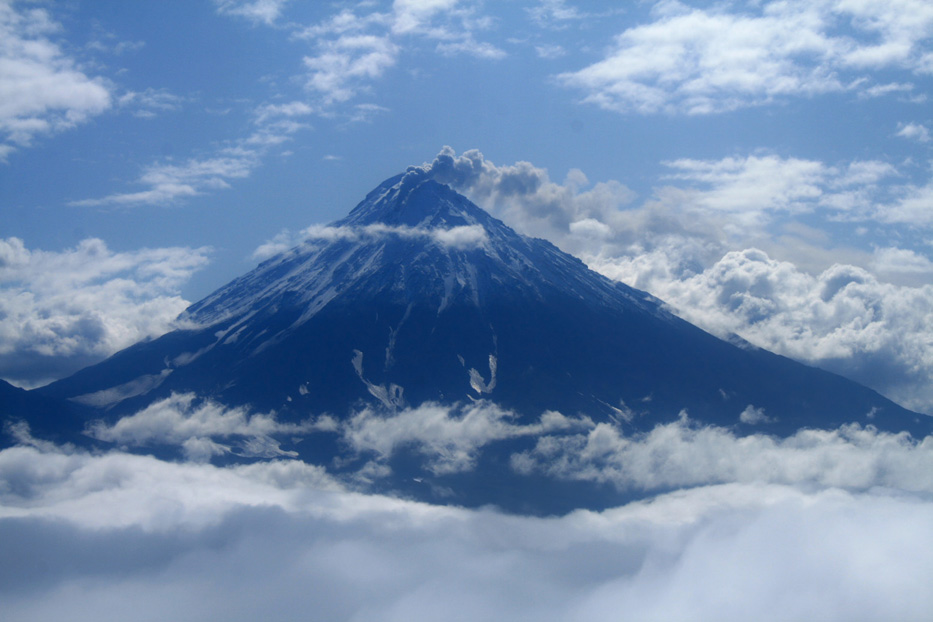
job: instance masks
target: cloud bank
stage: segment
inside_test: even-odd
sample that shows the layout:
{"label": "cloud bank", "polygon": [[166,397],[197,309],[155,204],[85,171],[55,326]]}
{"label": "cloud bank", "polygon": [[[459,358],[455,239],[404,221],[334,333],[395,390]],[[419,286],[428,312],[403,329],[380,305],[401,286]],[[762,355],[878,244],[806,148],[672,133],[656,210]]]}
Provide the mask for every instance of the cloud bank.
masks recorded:
{"label": "cloud bank", "polygon": [[[577,511],[561,517],[538,518],[424,504],[351,491],[319,467],[288,459],[261,460],[253,464],[222,467],[193,462],[171,462],[115,451],[93,454],[40,442],[0,450],[0,552],[6,562],[0,576],[5,616],[8,620],[141,618],[230,619],[287,619],[310,615],[331,620],[502,619],[529,620],[610,620],[621,611],[637,619],[741,620],[925,620],[933,611],[933,600],[924,580],[933,570],[928,551],[933,544],[929,442],[854,428],[798,435],[782,442],[759,435],[739,439],[723,429],[695,429],[683,421],[663,426],[641,439],[624,439],[601,424],[584,433],[542,419],[535,432],[542,441],[523,460],[543,457],[542,442],[563,429],[565,440],[586,443],[546,462],[565,476],[653,480],[655,486],[690,486],[601,512]],[[410,426],[410,412],[391,423],[392,438],[418,438],[439,455],[448,436],[487,442],[489,433],[463,434],[457,425],[492,431],[512,424],[498,417],[439,412],[421,414],[445,420],[438,426]],[[202,432],[209,427],[221,436],[254,420],[189,410],[164,428]]]}

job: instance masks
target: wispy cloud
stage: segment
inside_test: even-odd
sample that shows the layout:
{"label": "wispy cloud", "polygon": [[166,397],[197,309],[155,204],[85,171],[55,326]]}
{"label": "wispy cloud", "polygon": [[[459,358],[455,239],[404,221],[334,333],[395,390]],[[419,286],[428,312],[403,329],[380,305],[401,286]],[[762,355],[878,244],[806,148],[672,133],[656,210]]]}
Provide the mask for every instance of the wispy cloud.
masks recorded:
{"label": "wispy cloud", "polygon": [[386,36],[360,35],[344,35],[336,39],[319,43],[319,53],[314,56],[308,56],[303,59],[308,72],[306,88],[322,95],[324,105],[347,101],[369,86],[370,82],[382,76],[385,70],[396,64],[400,48]]}
{"label": "wispy cloud", "polygon": [[52,380],[46,374],[65,375],[145,338],[158,335],[170,329],[175,318],[189,303],[179,296],[178,289],[194,272],[206,264],[209,249],[172,248],[144,249],[132,252],[113,252],[99,239],[86,239],[74,248],[59,252],[28,249],[20,238],[0,239],[0,354],[0,376],[28,385]]}
{"label": "wispy cloud", "polygon": [[[798,97],[851,90],[876,96],[891,92],[887,83],[876,84],[866,72],[893,70],[921,76],[930,72],[933,54],[926,44],[933,30],[933,9],[923,0],[905,1],[897,4],[796,2],[768,2],[742,10],[730,4],[708,9],[694,8],[677,1],[657,3],[652,23],[629,28],[619,35],[603,60],[577,71],[557,76],[564,85],[584,91],[584,101],[612,111],[631,113],[711,114]],[[837,32],[840,22],[864,37],[861,41]],[[893,91],[911,90],[911,84],[900,83]]]}
{"label": "wispy cloud", "polygon": [[158,445],[172,445],[181,447],[187,459],[201,462],[210,460],[213,456],[231,453],[239,456],[269,458],[298,456],[297,451],[283,450],[275,436],[304,435],[317,430],[333,430],[337,425],[329,418],[325,417],[316,422],[309,420],[299,424],[278,422],[273,414],[251,413],[245,407],[227,408],[210,400],[200,400],[192,393],[183,393],[155,402],[136,414],[122,418],[111,426],[99,420],[90,424],[87,432],[91,437],[126,447],[140,447]]}
{"label": "wispy cloud", "polygon": [[132,91],[120,95],[116,101],[118,107],[132,109],[134,115],[141,118],[152,118],[161,113],[179,110],[186,99],[173,94],[164,89],[157,89],[149,88],[142,92]]}
{"label": "wispy cloud", "polygon": [[485,59],[499,59],[505,57],[505,52],[489,42],[476,40],[476,34],[490,27],[491,21],[479,13],[478,3],[459,0],[397,0],[387,12],[357,10],[344,10],[324,21],[304,29],[295,36],[312,42],[316,48],[315,53],[304,57],[304,64],[308,71],[305,84],[308,91],[318,96],[325,107],[346,102],[370,91],[377,80],[398,64],[413,41],[426,40],[435,43],[435,51],[448,55],[466,54]]}
{"label": "wispy cloud", "polygon": [[259,166],[270,149],[291,139],[294,134],[310,126],[297,120],[312,113],[312,108],[303,102],[296,101],[284,104],[266,104],[257,108],[254,113],[253,132],[247,137],[237,140],[230,146],[219,149],[216,153],[204,158],[190,158],[182,163],[162,162],[148,165],[136,183],[146,188],[140,191],[116,193],[100,198],[76,200],[70,203],[75,206],[106,206],[129,207],[141,205],[165,205],[202,194],[208,191],[229,188],[231,181],[246,178]]}
{"label": "wispy cloud", "polygon": [[430,228],[374,224],[361,227],[312,225],[295,235],[285,229],[272,239],[259,246],[253,253],[255,259],[265,259],[288,249],[306,240],[330,242],[338,240],[372,240],[389,237],[396,237],[406,239],[423,239],[443,247],[456,250],[466,250],[485,247],[489,239],[484,228],[480,225],[467,225],[444,228]]}
{"label": "wispy cloud", "polygon": [[213,0],[219,13],[243,17],[255,22],[259,22],[269,25],[274,24],[281,15],[283,9],[290,0]]}
{"label": "wispy cloud", "polygon": [[77,60],[65,54],[51,38],[61,28],[43,8],[29,8],[4,0],[0,5],[0,142],[0,162],[4,161],[15,149],[30,146],[36,137],[53,134],[72,128],[105,111],[112,106],[112,86],[102,77],[89,77],[81,68]]}
{"label": "wispy cloud", "polygon": [[922,143],[928,143],[931,139],[929,129],[924,125],[917,123],[908,123],[904,124],[900,124],[896,134],[897,136]]}

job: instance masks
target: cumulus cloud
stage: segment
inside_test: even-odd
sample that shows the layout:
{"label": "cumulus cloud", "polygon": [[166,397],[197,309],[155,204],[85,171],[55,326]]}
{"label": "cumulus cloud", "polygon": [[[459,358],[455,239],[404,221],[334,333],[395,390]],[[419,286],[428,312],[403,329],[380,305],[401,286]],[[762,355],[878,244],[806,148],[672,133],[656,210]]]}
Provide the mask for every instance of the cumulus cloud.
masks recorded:
{"label": "cumulus cloud", "polygon": [[[564,85],[583,91],[585,102],[622,113],[711,114],[798,97],[848,91],[877,95],[891,91],[889,83],[875,84],[872,72],[891,70],[920,76],[930,72],[931,54],[925,44],[933,30],[933,11],[924,0],[908,0],[895,4],[816,2],[795,0],[790,2],[767,2],[741,8],[731,4],[698,9],[676,1],[656,3],[651,23],[628,28],[618,36],[604,59],[580,70],[557,76]],[[840,23],[852,30],[852,36],[839,33],[837,29]],[[910,83],[897,85],[896,92],[911,88]]]}
{"label": "cumulus cloud", "polygon": [[[788,262],[776,260],[759,250],[729,251],[709,267],[692,275],[673,278],[658,269],[650,279],[649,290],[669,303],[681,316],[719,335],[734,333],[761,347],[836,371],[868,385],[911,408],[933,413],[933,396],[925,379],[933,372],[933,287],[929,286],[930,270],[929,261],[892,248],[877,253],[877,270],[909,270],[912,266],[902,258],[915,259],[914,267],[922,275],[920,284],[909,286],[882,282],[865,269],[837,264],[814,276]],[[617,276],[639,270],[638,266],[623,267],[619,262]],[[603,271],[611,275],[614,268],[605,264]],[[896,267],[884,267],[893,260]]]}
{"label": "cumulus cloud", "polygon": [[0,376],[21,384],[31,385],[65,375],[145,338],[162,334],[171,328],[173,320],[189,304],[178,295],[178,289],[192,273],[206,264],[209,249],[172,248],[146,249],[129,252],[113,252],[99,239],[86,239],[72,249],[56,252],[29,249],[18,237],[0,240],[0,353]]}
{"label": "cumulus cloud", "polygon": [[82,69],[78,61],[64,53],[51,38],[60,28],[45,9],[16,6],[10,0],[4,0],[0,5],[0,142],[0,161],[4,161],[15,148],[29,147],[37,136],[47,135],[70,129],[107,110],[112,104],[111,85],[101,77],[89,77]]}
{"label": "cumulus cloud", "polygon": [[[297,618],[309,612],[333,620],[488,619],[545,620],[610,620],[623,611],[637,619],[920,620],[930,618],[933,602],[924,580],[933,570],[928,552],[933,508],[928,495],[889,488],[913,471],[926,491],[929,486],[928,448],[859,430],[865,440],[828,438],[828,451],[815,438],[797,439],[796,452],[776,444],[764,448],[778,473],[790,473],[800,486],[738,480],[675,491],[601,512],[579,511],[561,517],[537,518],[425,504],[345,491],[319,468],[294,460],[275,460],[222,468],[112,452],[96,455],[53,447],[14,447],[0,451],[0,551],[7,562],[0,574],[5,616],[9,620],[137,617],[140,611],[161,618],[253,620]],[[864,475],[854,491],[836,488],[830,477],[805,482],[810,471],[793,466],[817,461],[841,449],[855,455],[833,461],[843,482]],[[662,457],[676,459],[675,446],[694,454],[711,439],[691,438],[681,429]],[[741,441],[713,431],[710,437],[734,452]],[[745,453],[752,458],[763,440],[757,436]],[[895,476],[883,474],[893,463]]]}

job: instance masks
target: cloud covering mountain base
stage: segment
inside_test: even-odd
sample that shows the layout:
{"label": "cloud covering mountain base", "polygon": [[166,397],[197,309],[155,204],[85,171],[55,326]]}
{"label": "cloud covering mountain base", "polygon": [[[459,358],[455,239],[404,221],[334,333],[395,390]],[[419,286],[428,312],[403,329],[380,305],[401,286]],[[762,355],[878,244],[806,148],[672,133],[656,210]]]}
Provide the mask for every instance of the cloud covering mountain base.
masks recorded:
{"label": "cloud covering mountain base", "polygon": [[[923,620],[933,612],[933,599],[924,580],[933,573],[931,522],[933,518],[932,438],[919,440],[864,428],[802,433],[782,441],[761,435],[740,437],[725,428],[695,427],[685,418],[638,438],[624,438],[602,423],[581,431],[584,422],[549,413],[537,424],[521,426],[493,408],[449,411],[435,405],[384,419],[362,412],[342,433],[361,451],[384,457],[398,443],[417,443],[429,468],[467,470],[486,446],[519,435],[538,437],[534,450],[513,459],[513,468],[531,470],[545,453],[554,477],[610,480],[617,486],[674,490],[599,512],[583,510],[546,518],[422,503],[359,491],[352,478],[338,479],[322,467],[283,457],[221,467],[202,461],[168,461],[118,450],[92,452],[37,440],[19,428],[19,445],[0,451],[0,593],[7,620],[74,619],[244,619],[399,620],[428,619],[609,620],[623,611],[633,619],[726,620]],[[270,437],[282,432],[273,418],[174,397],[121,426],[95,428],[97,434],[128,439],[146,428],[182,444],[189,438]],[[472,445],[450,453],[445,434],[461,438],[466,425]],[[372,425],[393,436],[382,449],[370,447]],[[323,419],[305,426],[310,434],[328,427]],[[414,421],[433,420],[421,439]]]}

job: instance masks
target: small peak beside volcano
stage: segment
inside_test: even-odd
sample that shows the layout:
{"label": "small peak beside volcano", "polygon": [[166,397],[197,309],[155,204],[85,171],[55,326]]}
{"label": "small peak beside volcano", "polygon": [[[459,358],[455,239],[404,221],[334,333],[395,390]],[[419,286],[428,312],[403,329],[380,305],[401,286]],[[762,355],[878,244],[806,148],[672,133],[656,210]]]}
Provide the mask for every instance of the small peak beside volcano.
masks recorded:
{"label": "small peak beside volcano", "polygon": [[474,225],[480,225],[487,229],[505,227],[502,223],[445,184],[436,181],[429,167],[417,167],[411,166],[407,171],[386,180],[375,189],[343,219],[332,224],[339,226],[362,226],[378,224],[419,228],[449,228]]}

